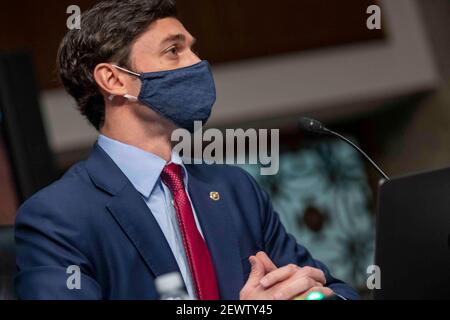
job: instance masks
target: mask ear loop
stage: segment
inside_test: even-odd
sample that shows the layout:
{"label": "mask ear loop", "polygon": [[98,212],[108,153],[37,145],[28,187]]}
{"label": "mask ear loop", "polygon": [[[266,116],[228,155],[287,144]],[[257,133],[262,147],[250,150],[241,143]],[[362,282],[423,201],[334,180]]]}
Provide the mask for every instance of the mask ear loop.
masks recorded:
{"label": "mask ear loop", "polygon": [[122,96],[130,101],[134,102],[138,101],[138,98],[134,96],[127,94],[125,94]]}
{"label": "mask ear loop", "polygon": [[[112,66],[120,70],[135,76],[138,77],[142,76],[140,74],[129,70],[113,64]],[[138,98],[134,96],[128,94],[124,94],[123,97],[130,101],[134,102],[138,101]],[[111,101],[113,100],[115,96],[113,95],[111,95],[107,98]]]}
{"label": "mask ear loop", "polygon": [[141,76],[140,74],[129,70],[118,66],[113,64],[112,66],[120,70],[135,76],[139,77]]}
{"label": "mask ear loop", "polygon": [[[138,101],[138,98],[134,96],[128,94],[124,94],[123,97],[130,101],[134,102]],[[115,97],[115,95],[111,94],[108,98],[109,101],[113,101],[113,100]]]}

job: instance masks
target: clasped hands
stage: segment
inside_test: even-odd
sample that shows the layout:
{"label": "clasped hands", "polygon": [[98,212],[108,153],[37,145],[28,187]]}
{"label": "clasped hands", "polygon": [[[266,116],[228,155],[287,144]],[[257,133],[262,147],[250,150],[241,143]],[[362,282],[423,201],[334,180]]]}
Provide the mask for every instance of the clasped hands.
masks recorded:
{"label": "clasped hands", "polygon": [[254,256],[248,257],[251,264],[251,270],[248,280],[240,292],[240,300],[290,300],[295,298],[304,299],[312,292],[320,292],[326,297],[334,296],[334,292],[329,288],[325,287],[326,281],[323,271],[319,269],[307,266],[301,267],[291,264],[278,268],[265,253],[261,251]]}

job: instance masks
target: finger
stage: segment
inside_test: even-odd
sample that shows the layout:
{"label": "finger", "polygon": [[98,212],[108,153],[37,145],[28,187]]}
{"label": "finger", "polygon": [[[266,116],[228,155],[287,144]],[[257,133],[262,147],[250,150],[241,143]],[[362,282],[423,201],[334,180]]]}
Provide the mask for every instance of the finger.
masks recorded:
{"label": "finger", "polygon": [[326,297],[330,297],[334,295],[334,291],[327,287],[325,287],[317,286],[310,289],[297,297],[296,298],[300,300],[305,300],[311,292],[319,292],[323,294],[325,298]]}
{"label": "finger", "polygon": [[289,265],[284,266],[273,271],[267,274],[260,280],[260,284],[264,287],[267,288],[281,281],[283,281],[294,275],[300,268],[297,266],[293,264],[289,264]]}
{"label": "finger", "polygon": [[257,253],[256,256],[263,264],[267,273],[271,272],[277,269],[277,267],[268,256],[265,252],[261,251]]}
{"label": "finger", "polygon": [[318,282],[316,282],[315,287],[324,287],[324,285],[322,283]]}
{"label": "finger", "polygon": [[[301,277],[303,278],[298,278],[292,281],[290,281],[277,288],[277,289],[274,293],[274,300],[288,300],[298,296],[302,295],[312,288],[314,288],[316,283],[314,279],[307,277]],[[321,287],[316,287],[319,288]]]}
{"label": "finger", "polygon": [[308,277],[312,278],[323,285],[327,284],[326,283],[326,279],[325,275],[323,271],[319,269],[307,266],[305,267],[301,267],[296,276],[301,277]]}
{"label": "finger", "polygon": [[248,285],[252,287],[255,287],[259,285],[261,278],[263,278],[266,273],[265,270],[264,266],[261,261],[254,256],[248,257],[251,264],[251,270],[246,286]]}

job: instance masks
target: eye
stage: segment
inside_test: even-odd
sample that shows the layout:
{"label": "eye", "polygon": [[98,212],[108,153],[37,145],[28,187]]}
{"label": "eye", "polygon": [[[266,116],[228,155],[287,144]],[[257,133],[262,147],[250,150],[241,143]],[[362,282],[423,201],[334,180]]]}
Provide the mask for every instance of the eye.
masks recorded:
{"label": "eye", "polygon": [[171,47],[166,50],[166,53],[172,56],[177,56],[179,52],[177,47],[175,46]]}

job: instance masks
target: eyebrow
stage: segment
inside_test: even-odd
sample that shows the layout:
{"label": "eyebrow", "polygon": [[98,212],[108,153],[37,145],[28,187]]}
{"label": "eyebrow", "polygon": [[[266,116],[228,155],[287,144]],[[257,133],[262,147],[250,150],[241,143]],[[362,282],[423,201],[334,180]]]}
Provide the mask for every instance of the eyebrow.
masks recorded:
{"label": "eyebrow", "polygon": [[[176,35],[171,35],[167,36],[164,40],[163,39],[160,45],[161,48],[164,49],[164,46],[172,42],[185,42],[186,40],[186,36],[183,34],[174,34]],[[192,47],[196,42],[197,40],[193,36],[192,41]]]}

